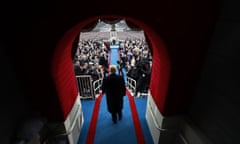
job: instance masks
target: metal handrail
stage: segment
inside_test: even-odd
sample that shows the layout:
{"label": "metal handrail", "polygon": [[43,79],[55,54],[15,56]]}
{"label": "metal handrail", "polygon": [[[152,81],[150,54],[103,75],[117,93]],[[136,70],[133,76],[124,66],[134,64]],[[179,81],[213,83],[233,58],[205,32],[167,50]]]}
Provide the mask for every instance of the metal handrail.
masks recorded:
{"label": "metal handrail", "polygon": [[131,93],[132,91],[135,95],[136,89],[136,80],[132,79],[134,78],[128,77],[127,78],[127,86],[129,89],[130,91],[131,89]]}
{"label": "metal handrail", "polygon": [[98,90],[100,93],[102,83],[102,79],[99,79],[95,81],[94,80],[93,85],[94,92],[96,95]]}

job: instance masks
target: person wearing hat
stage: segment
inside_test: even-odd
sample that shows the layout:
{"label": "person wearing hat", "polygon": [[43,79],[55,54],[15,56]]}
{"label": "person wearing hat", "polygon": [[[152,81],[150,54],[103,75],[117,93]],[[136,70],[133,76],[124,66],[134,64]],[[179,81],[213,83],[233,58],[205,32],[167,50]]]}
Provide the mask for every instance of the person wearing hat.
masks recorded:
{"label": "person wearing hat", "polygon": [[116,124],[117,122],[117,117],[119,121],[120,120],[122,119],[123,99],[123,95],[124,97],[126,94],[126,90],[125,83],[123,77],[116,74],[116,67],[117,66],[114,65],[110,66],[110,74],[106,77],[103,79],[102,88],[102,92],[106,94],[107,107],[109,112],[111,113],[113,123]]}

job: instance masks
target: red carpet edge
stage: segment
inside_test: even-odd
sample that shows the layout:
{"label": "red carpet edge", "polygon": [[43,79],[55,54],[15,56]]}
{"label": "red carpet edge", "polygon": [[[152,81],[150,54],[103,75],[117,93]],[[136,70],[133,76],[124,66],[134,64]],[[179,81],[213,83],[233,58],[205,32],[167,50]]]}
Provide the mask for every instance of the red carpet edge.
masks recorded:
{"label": "red carpet edge", "polygon": [[139,144],[145,144],[144,135],[142,131],[142,130],[139,118],[138,119],[138,115],[136,107],[134,100],[134,98],[127,89],[126,92],[126,93],[128,97],[131,109],[133,121],[136,135],[138,143]]}
{"label": "red carpet edge", "polygon": [[[126,90],[126,91],[129,101],[131,109],[132,116],[135,130],[136,135],[138,143],[139,144],[145,144],[144,136],[142,131],[140,121],[138,117],[136,106],[134,101],[134,97],[132,96],[128,90]],[[94,144],[94,139],[96,131],[96,127],[98,118],[98,116],[100,105],[101,100],[103,96],[102,92],[99,97],[96,100],[93,111],[92,118],[90,124],[89,130],[87,136],[86,144]]]}
{"label": "red carpet edge", "polygon": [[96,131],[96,127],[98,118],[99,109],[101,100],[103,96],[102,92],[96,100],[93,111],[91,120],[87,136],[86,144],[94,144],[94,139]]}

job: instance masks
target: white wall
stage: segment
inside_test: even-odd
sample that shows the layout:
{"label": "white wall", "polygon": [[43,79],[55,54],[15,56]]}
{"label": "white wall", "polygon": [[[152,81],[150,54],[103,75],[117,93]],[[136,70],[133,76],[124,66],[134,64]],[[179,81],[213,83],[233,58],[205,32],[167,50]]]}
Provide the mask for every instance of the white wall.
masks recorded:
{"label": "white wall", "polygon": [[164,117],[158,109],[151,95],[149,95],[147,99],[147,103],[146,118],[149,129],[154,142],[154,144],[159,144],[157,143],[164,144],[170,144],[174,142],[176,138],[176,134],[177,134],[180,128],[183,123],[183,117],[180,115],[172,117]]}

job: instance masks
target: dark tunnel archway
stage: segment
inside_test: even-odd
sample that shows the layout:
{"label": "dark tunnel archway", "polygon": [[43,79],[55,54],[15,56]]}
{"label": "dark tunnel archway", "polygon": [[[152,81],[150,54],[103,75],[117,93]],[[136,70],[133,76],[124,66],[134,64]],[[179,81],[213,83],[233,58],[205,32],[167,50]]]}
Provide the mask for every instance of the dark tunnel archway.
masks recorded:
{"label": "dark tunnel archway", "polygon": [[152,29],[142,22],[130,17],[123,16],[107,15],[99,16],[93,17],[79,23],[72,28],[67,32],[65,34],[56,46],[52,60],[52,75],[57,92],[59,100],[61,106],[61,110],[65,120],[68,115],[77,97],[78,92],[75,80],[75,76],[74,71],[72,67],[72,46],[74,41],[78,35],[81,30],[88,25],[99,19],[108,19],[121,18],[137,26],[143,30],[150,44],[150,48],[152,53],[152,69],[150,87],[150,91],[153,97],[154,101],[155,101],[160,112],[164,114],[164,110],[165,102],[168,90],[168,86],[170,78],[170,67],[171,69],[170,59],[164,44],[160,37],[155,33],[153,29]]}

